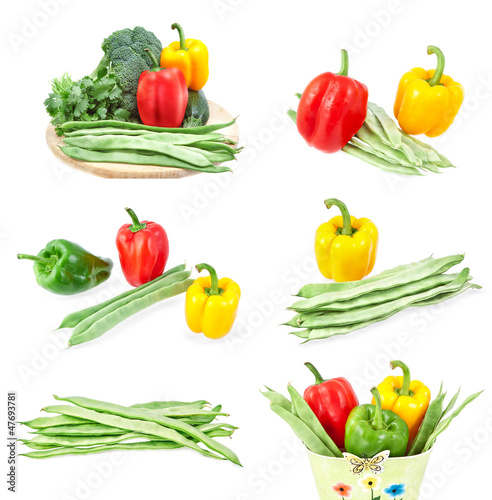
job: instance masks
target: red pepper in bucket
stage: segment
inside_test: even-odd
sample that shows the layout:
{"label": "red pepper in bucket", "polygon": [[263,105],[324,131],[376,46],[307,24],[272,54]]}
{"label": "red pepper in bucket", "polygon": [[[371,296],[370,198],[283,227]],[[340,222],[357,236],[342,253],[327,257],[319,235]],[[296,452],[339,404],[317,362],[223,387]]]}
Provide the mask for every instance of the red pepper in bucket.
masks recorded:
{"label": "red pepper in bucket", "polygon": [[345,425],[352,409],[359,405],[358,399],[350,383],[346,379],[341,377],[328,380],[324,380],[316,368],[310,363],[304,363],[315,376],[315,384],[308,387],[304,393],[304,398],[317,417],[325,430],[339,448],[344,448],[345,432]]}

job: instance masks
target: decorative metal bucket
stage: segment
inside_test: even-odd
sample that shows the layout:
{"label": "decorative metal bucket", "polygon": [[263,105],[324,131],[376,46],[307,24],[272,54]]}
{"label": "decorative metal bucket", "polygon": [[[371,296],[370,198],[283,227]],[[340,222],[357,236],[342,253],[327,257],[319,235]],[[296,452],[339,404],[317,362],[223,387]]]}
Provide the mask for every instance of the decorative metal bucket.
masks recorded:
{"label": "decorative metal bucket", "polygon": [[379,465],[371,464],[372,460],[355,458],[350,462],[343,458],[335,458],[323,456],[308,451],[308,453],[320,500],[335,500],[339,498],[349,500],[418,500],[420,490],[428,463],[431,451],[415,456],[408,457],[380,459]]}

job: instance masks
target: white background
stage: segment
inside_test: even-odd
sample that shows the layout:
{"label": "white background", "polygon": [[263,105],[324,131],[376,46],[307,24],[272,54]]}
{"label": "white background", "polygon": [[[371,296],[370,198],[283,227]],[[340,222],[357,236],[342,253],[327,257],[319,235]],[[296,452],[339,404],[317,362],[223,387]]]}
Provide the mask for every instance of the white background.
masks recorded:
{"label": "white background", "polygon": [[[19,457],[18,497],[24,499],[160,498],[237,500],[317,497],[307,458],[288,426],[272,413],[259,391],[263,383],[283,392],[291,380],[300,391],[313,381],[302,363],[310,359],[326,377],[345,376],[353,382],[363,403],[369,400],[368,389],[390,373],[387,362],[396,356],[411,365],[414,377],[427,382],[435,394],[442,379],[451,395],[461,386],[463,395],[489,388],[440,438],[431,459],[422,498],[442,499],[466,495],[466,484],[477,485],[489,456],[492,409],[490,370],[490,169],[489,140],[492,88],[488,3],[469,0],[458,9],[443,1],[264,2],[258,0],[156,1],[52,1],[52,14],[43,16],[42,0],[2,4],[2,118],[3,158],[1,171],[2,353],[2,411],[6,412],[6,390],[18,390],[18,417],[22,420],[38,417],[40,408],[53,402],[51,395],[80,395],[125,404],[161,399],[201,400],[222,403],[240,429],[229,443],[243,461],[244,468],[207,459],[190,451],[125,452],[35,461]],[[206,41],[210,54],[210,78],[204,92],[237,116],[244,150],[232,175],[200,175],[181,180],[105,180],[68,169],[51,156],[43,135],[48,119],[42,104],[49,90],[49,80],[68,70],[76,79],[93,70],[102,55],[99,44],[114,30],[140,25],[154,32],[165,45],[176,38],[169,25],[178,20],[188,36]],[[339,71],[340,47],[351,48],[350,75],[368,85],[371,99],[391,112],[399,76],[414,66],[435,67],[435,57],[426,55],[426,45],[436,44],[447,54],[446,72],[463,84],[468,95],[456,124],[434,144],[459,167],[439,175],[413,178],[391,176],[342,153],[328,156],[308,148],[284,113],[312,78],[323,71]],[[470,292],[434,309],[407,310],[387,321],[343,338],[302,345],[279,324],[291,317],[285,310],[301,285],[323,280],[313,265],[313,237],[318,225],[336,213],[327,213],[322,201],[330,196],[345,200],[354,215],[371,217],[382,233],[375,272],[427,257],[466,252],[465,262],[484,289]],[[232,334],[218,342],[190,333],[184,320],[182,296],[164,302],[124,322],[98,341],[68,350],[56,346],[54,339],[66,339],[66,333],[50,334],[65,315],[128,289],[120,271],[114,240],[119,226],[129,221],[123,208],[130,205],[142,219],[156,220],[166,228],[170,241],[170,264],[208,262],[241,285],[243,293],[239,315]],[[16,252],[36,253],[52,238],[66,238],[116,262],[110,281],[81,296],[58,297],[37,286],[30,263],[16,261]],[[29,22],[39,24],[25,37]],[[6,435],[6,413],[0,418]]]}

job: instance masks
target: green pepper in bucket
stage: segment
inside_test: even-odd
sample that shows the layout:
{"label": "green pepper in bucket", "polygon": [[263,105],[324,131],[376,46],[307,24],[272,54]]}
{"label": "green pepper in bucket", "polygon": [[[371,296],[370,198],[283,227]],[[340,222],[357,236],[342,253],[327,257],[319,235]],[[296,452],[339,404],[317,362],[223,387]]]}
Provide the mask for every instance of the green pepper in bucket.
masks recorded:
{"label": "green pepper in bucket", "polygon": [[391,410],[382,410],[381,397],[377,388],[373,387],[371,391],[377,404],[363,404],[356,407],[351,411],[347,421],[345,433],[345,445],[346,451],[360,457],[371,458],[387,449],[392,457],[404,456],[408,445],[409,433],[408,426],[404,420]]}

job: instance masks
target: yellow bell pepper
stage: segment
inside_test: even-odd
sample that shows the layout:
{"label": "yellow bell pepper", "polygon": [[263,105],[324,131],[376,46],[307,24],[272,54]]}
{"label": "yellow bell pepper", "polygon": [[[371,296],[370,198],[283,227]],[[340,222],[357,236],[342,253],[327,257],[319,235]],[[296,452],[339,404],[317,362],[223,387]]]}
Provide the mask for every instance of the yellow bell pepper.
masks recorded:
{"label": "yellow bell pepper", "polygon": [[377,386],[381,396],[383,409],[391,410],[401,417],[407,424],[409,428],[409,445],[411,444],[416,435],[428,409],[431,398],[431,393],[428,387],[418,380],[411,380],[410,371],[407,365],[400,361],[391,361],[390,365],[392,369],[399,368],[403,369],[403,376],[394,377],[390,376]]}
{"label": "yellow bell pepper", "polygon": [[394,108],[394,114],[402,130],[406,133],[412,135],[424,134],[430,137],[435,137],[444,133],[453,122],[464,100],[464,90],[461,84],[456,82],[450,77],[443,74],[445,59],[441,50],[434,46],[429,46],[427,50],[428,54],[436,54],[438,61],[436,70],[428,70],[418,67],[404,74],[399,83]]}
{"label": "yellow bell pepper", "polygon": [[197,91],[204,87],[208,79],[209,74],[208,61],[208,50],[205,44],[199,40],[195,39],[185,39],[184,33],[182,28],[178,23],[174,23],[171,28],[178,30],[180,40],[173,42],[167,47],[163,48],[160,58],[160,66],[164,68],[177,68],[181,70],[184,76],[188,88]]}
{"label": "yellow bell pepper", "polygon": [[324,277],[340,282],[360,280],[371,272],[375,263],[378,245],[378,231],[375,225],[367,218],[357,219],[350,214],[345,204],[338,199],[329,199],[324,202],[328,209],[336,205],[343,215],[334,217],[327,222],[320,225],[316,231],[315,240],[315,254],[319,270]]}
{"label": "yellow bell pepper", "polygon": [[207,338],[217,339],[226,335],[232,329],[237,313],[241,293],[238,284],[228,278],[218,279],[215,269],[211,266],[206,264],[200,264],[195,267],[200,272],[206,269],[211,275],[197,278],[187,290],[185,304],[185,315],[188,326],[194,333],[203,333]]}

